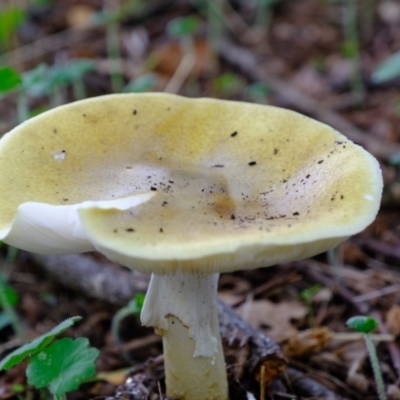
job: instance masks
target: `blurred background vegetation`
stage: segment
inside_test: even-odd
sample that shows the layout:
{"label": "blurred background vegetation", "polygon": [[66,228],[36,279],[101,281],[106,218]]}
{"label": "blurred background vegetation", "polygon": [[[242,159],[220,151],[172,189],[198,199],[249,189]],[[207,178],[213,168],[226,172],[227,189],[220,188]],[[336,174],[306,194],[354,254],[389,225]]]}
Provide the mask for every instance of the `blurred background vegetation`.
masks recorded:
{"label": "blurred background vegetation", "polygon": [[[164,91],[192,97],[204,96],[274,105],[294,109],[331,125],[373,153],[380,161],[385,183],[382,210],[376,223],[360,236],[340,246],[325,259],[263,270],[222,276],[220,286],[225,292],[225,299],[255,297],[265,309],[266,304],[284,319],[284,330],[292,335],[299,329],[328,326],[331,330],[346,330],[345,322],[354,312],[373,311],[386,331],[398,337],[400,333],[400,297],[398,293],[400,253],[400,168],[400,0],[0,0],[0,136],[7,132],[19,123],[54,107],[77,100],[113,93]],[[79,295],[44,279],[15,250],[4,245],[1,250],[0,303],[0,351],[5,351],[14,335],[11,324],[21,339],[33,337],[73,313],[91,318],[80,331],[101,350],[100,370],[113,371],[129,364],[109,340],[111,321],[117,307],[107,314],[106,308]],[[373,378],[364,354],[358,347],[358,365],[354,373],[354,353],[350,346],[319,353],[323,345],[315,336],[314,354],[302,363],[303,371],[329,371],[324,384],[349,399],[374,399]],[[389,346],[379,348],[386,387],[392,390],[391,400],[400,399],[400,350],[395,341]],[[0,397],[2,384],[10,397],[35,398],[17,371],[14,375],[0,376]],[[304,300],[309,310],[294,323],[290,313],[296,310],[291,301]],[[271,335],[281,321],[269,320],[270,326],[260,317],[258,328]],[[92,396],[110,394],[116,386],[90,388]],[[147,346],[138,357],[142,360],[157,353],[152,342],[151,352]],[[73,399],[90,398],[88,392],[82,391]],[[23,397],[12,388],[22,382]],[[146,334],[138,326],[137,340]],[[309,292],[316,284],[324,286],[313,292]],[[278,310],[278,304],[287,309],[284,313]],[[19,326],[17,313],[23,322]]]}

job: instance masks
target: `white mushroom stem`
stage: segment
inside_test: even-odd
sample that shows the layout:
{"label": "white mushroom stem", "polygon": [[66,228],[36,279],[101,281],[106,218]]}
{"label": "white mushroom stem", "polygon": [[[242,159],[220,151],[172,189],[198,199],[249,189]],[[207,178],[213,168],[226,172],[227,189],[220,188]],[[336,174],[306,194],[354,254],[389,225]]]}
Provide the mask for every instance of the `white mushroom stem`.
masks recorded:
{"label": "white mushroom stem", "polygon": [[228,400],[227,379],[218,322],[218,317],[216,305],[218,274],[208,274],[184,272],[180,271],[172,275],[152,275],[141,316],[142,323],[147,326],[152,326],[163,338],[167,395],[180,400]]}

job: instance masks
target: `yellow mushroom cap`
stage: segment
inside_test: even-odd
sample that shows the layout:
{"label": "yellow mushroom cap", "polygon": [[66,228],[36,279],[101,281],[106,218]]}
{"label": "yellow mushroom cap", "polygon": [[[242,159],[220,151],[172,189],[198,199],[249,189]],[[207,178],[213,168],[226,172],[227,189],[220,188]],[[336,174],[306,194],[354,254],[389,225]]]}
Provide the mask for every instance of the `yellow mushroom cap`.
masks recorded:
{"label": "yellow mushroom cap", "polygon": [[[330,248],[363,229],[374,220],[379,207],[382,188],[382,179],[378,162],[368,153],[331,128],[294,112],[274,107],[211,99],[190,99],[167,94],[143,94],[111,95],[82,101],[56,108],[26,122],[7,134],[0,142],[0,185],[3,195],[0,201],[0,237],[23,249],[27,234],[13,228],[21,205],[31,202],[75,209],[74,217],[85,240],[85,246],[74,243],[50,252],[71,251],[84,251],[96,248],[115,261],[144,272],[167,273],[177,270],[213,272],[261,267],[314,255]],[[114,205],[122,198],[132,199],[131,207]],[[53,245],[51,241],[35,251],[49,252]],[[110,202],[108,206],[95,205],[103,201]],[[27,248],[35,252],[34,244]]]}

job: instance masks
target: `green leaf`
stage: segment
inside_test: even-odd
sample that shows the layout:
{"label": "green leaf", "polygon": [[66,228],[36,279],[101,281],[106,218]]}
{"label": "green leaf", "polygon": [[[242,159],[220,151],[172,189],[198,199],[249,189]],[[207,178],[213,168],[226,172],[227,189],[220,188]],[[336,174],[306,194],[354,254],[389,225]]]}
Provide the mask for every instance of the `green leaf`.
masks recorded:
{"label": "green leaf", "polygon": [[79,385],[94,375],[96,371],[96,367],[95,362],[99,355],[99,351],[94,348],[90,348],[88,339],[84,338],[79,338],[75,340],[68,338],[64,338],[54,342],[49,346],[33,356],[27,370],[28,383],[38,388],[49,386],[50,392],[55,395],[61,395],[74,390],[78,389]]}
{"label": "green leaf", "polygon": [[353,59],[358,53],[359,51],[358,44],[356,41],[352,40],[348,39],[350,40],[345,40],[340,46],[340,51],[343,56],[349,59]]}
{"label": "green leaf", "polygon": [[379,326],[378,322],[373,318],[372,317],[364,316],[356,316],[347,320],[346,325],[351,328],[358,332],[368,334]]}
{"label": "green leaf", "polygon": [[135,304],[137,311],[137,315],[141,315],[140,314],[142,310],[145,298],[145,294],[143,293],[137,293],[134,298]]}
{"label": "green leaf", "polygon": [[81,78],[85,73],[95,70],[95,61],[84,59],[77,59],[75,60],[71,60],[69,64],[61,66],[55,65],[51,67],[45,64],[41,64],[36,68],[23,74],[23,88],[27,93],[33,97],[39,97],[49,95],[52,93],[55,88],[72,83],[74,81]]}
{"label": "green leaf", "polygon": [[25,72],[22,76],[22,87],[24,91],[29,92],[27,93],[34,97],[39,97],[46,94],[50,93],[49,82],[46,78],[48,71],[49,67],[45,64],[42,63],[32,70]]}
{"label": "green leaf", "polygon": [[236,93],[241,90],[245,86],[244,81],[233,73],[225,73],[214,79],[212,85],[214,90],[223,94],[228,95],[232,95]]}
{"label": "green leaf", "polygon": [[0,66],[0,92],[5,92],[10,90],[14,88],[19,85],[22,81],[21,76],[12,68],[4,66]]}
{"label": "green leaf", "polygon": [[187,36],[192,36],[198,30],[201,25],[201,20],[195,16],[187,16],[189,17],[177,18],[172,20],[168,23],[167,28],[168,33],[171,37],[180,38]]}
{"label": "green leaf", "polygon": [[380,83],[385,82],[392,79],[400,76],[400,51],[394,54],[387,59],[379,65],[373,73],[371,79],[376,83]]}
{"label": "green leaf", "polygon": [[82,319],[82,317],[76,316],[77,317],[72,317],[64,321],[58,325],[46,334],[40,336],[31,342],[24,345],[19,348],[13,352],[3,359],[0,363],[0,370],[8,370],[12,367],[22,362],[25,358],[30,357],[37,353],[41,351],[53,341],[55,337],[74,325],[74,323]]}
{"label": "green leaf", "polygon": [[25,386],[22,384],[13,384],[11,388],[11,390],[15,393],[21,393],[25,391]]}
{"label": "green leaf", "polygon": [[245,91],[247,95],[252,101],[259,102],[265,102],[270,92],[269,88],[268,87],[265,83],[261,82],[254,82],[246,87]]}
{"label": "green leaf", "polygon": [[300,297],[304,300],[309,301],[311,300],[313,296],[321,290],[322,286],[321,284],[316,284],[310,288],[302,290],[300,293]]}
{"label": "green leaf", "polygon": [[49,105],[45,104],[30,110],[29,114],[29,118],[31,118],[41,114],[49,109]]}
{"label": "green leaf", "polygon": [[93,60],[87,59],[75,59],[70,61],[68,65],[65,68],[68,74],[69,80],[72,81],[77,79],[81,79],[85,74],[92,71],[96,69],[96,64]]}
{"label": "green leaf", "polygon": [[27,15],[26,11],[15,7],[7,8],[0,12],[0,41],[8,40],[13,34],[21,23],[26,19]]}
{"label": "green leaf", "polygon": [[[19,300],[19,297],[16,291],[10,286],[5,283],[3,283],[4,287],[3,286],[4,291],[3,294],[5,297],[8,304],[13,307],[17,305]],[[0,301],[0,305],[3,306],[3,303],[2,305]],[[0,279],[2,279],[1,276]]]}
{"label": "green leaf", "polygon": [[157,77],[156,75],[152,73],[148,73],[148,74],[143,75],[128,83],[128,85],[124,88],[124,92],[144,92],[149,91],[153,89],[157,81]]}
{"label": "green leaf", "polygon": [[142,309],[145,297],[145,293],[138,293],[128,304],[128,305],[120,309],[115,315],[112,321],[112,325],[111,329],[113,337],[117,344],[120,344],[120,341],[118,331],[121,321],[125,318],[130,315],[134,315],[135,317],[139,317]]}

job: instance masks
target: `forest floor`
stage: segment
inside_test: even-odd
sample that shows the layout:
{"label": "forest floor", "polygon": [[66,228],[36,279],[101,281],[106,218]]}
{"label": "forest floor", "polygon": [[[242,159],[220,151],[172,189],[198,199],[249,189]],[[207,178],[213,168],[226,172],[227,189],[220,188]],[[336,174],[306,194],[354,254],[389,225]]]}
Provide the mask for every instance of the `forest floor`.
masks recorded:
{"label": "forest floor", "polygon": [[[245,320],[237,322],[241,335],[223,332],[232,399],[333,399],[369,400],[378,399],[374,378],[363,338],[346,327],[346,320],[357,315],[370,315],[380,323],[374,337],[388,400],[400,399],[400,187],[399,179],[400,141],[400,76],[383,83],[373,78],[373,73],[383,61],[400,49],[400,2],[385,0],[370,1],[276,0],[263,10],[257,9],[259,1],[223,1],[222,15],[210,12],[205,1],[176,1],[160,0],[121,2],[124,11],[116,14],[115,23],[92,23],[93,13],[104,11],[103,17],[117,12],[116,2],[96,0],[54,0],[45,5],[20,6],[26,11],[25,19],[0,52],[0,65],[8,65],[23,73],[45,62],[50,73],[78,58],[90,59],[95,65],[82,78],[86,98],[121,91],[127,84],[131,91],[166,91],[192,97],[209,97],[262,103],[292,109],[329,124],[372,153],[380,162],[385,182],[381,209],[374,223],[330,252],[311,259],[261,269],[222,274],[219,283],[219,298]],[[111,329],[114,316],[135,294],[146,291],[148,277],[138,274],[126,280],[127,269],[112,264],[97,253],[75,256],[35,256],[20,252],[16,256],[4,245],[1,271],[18,295],[17,311],[27,339],[31,340],[70,316],[80,315],[84,320],[66,333],[73,337],[87,337],[92,345],[100,350],[96,379],[67,395],[70,400],[99,398],[116,399],[164,399],[161,339],[150,330],[142,327],[134,314],[121,319],[115,338]],[[28,91],[28,106],[33,115],[56,105],[73,101],[78,98],[72,84],[59,78],[51,87]],[[45,397],[26,384],[24,363],[0,375],[0,399],[37,399]],[[194,65],[185,70],[181,62],[186,56],[182,41],[171,33],[171,21],[189,15],[199,19],[190,36],[195,54]],[[0,97],[0,135],[18,124],[15,92]],[[9,325],[0,329],[0,359],[21,343]],[[94,276],[101,278],[106,275],[111,280],[100,288],[93,285]],[[221,307],[220,318],[229,324],[230,312]],[[106,49],[113,28],[118,44]],[[254,345],[256,332],[268,336]],[[264,375],[260,384],[260,364]],[[117,62],[109,60],[116,53]],[[16,384],[23,388],[15,393]]]}

